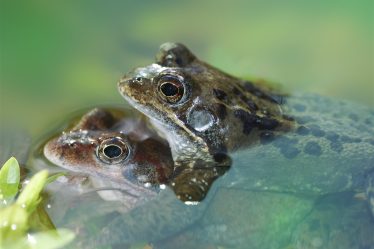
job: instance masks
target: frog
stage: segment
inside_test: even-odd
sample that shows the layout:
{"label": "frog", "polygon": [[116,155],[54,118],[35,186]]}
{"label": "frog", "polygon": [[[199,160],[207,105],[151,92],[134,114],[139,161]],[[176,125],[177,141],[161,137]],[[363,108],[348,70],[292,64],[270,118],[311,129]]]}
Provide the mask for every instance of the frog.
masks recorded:
{"label": "frog", "polygon": [[247,80],[236,77],[220,70],[199,59],[183,44],[169,42],[161,45],[154,63],[144,67],[138,67],[123,76],[118,83],[118,91],[129,104],[147,116],[160,135],[165,137],[171,146],[173,159],[178,167],[194,168],[214,165],[219,167],[226,154],[232,159],[231,172],[222,176],[229,186],[261,191],[272,191],[286,193],[299,193],[312,196],[317,196],[344,191],[367,192],[370,206],[373,207],[372,196],[372,172],[374,168],[374,111],[369,107],[347,101],[335,99],[317,94],[299,93],[285,94],[262,79]]}
{"label": "frog", "polygon": [[[149,187],[163,185],[171,187],[179,199],[185,202],[195,202],[203,199],[220,171],[214,168],[190,170],[176,170],[166,141],[161,138],[153,131],[147,127],[147,123],[142,121],[143,117],[133,117],[119,110],[111,109],[95,108],[83,115],[75,126],[48,141],[43,148],[44,156],[52,163],[70,171],[84,173],[96,178],[96,182],[100,179],[106,178],[111,179],[118,179],[118,182],[110,180],[123,188],[130,181],[129,189],[138,191],[131,183],[147,186],[146,188],[140,187],[139,191],[144,191],[152,197],[152,192],[148,191]],[[132,201],[126,200],[126,206]],[[108,172],[108,167],[113,169]],[[142,197],[148,196],[142,193]]]}
{"label": "frog", "polygon": [[[117,120],[113,112],[99,108],[95,108],[84,115],[80,121],[71,129],[62,133],[62,134],[49,140],[45,145],[43,151],[46,158],[52,163],[70,171],[77,172],[92,176],[96,179],[110,179],[113,187],[120,186],[123,191],[127,191],[127,198],[122,202],[130,208],[139,201],[138,196],[145,198],[152,198],[157,190],[151,187],[166,184],[168,177],[173,173],[173,165],[168,152],[168,146],[160,140],[151,136],[151,133],[147,131],[146,127],[138,127],[138,121],[134,118],[123,119]],[[160,155],[154,153],[152,152],[158,152]],[[150,151],[151,153],[144,153]]]}
{"label": "frog", "polygon": [[[137,68],[124,76],[118,84],[119,91],[128,103],[149,117],[153,125],[168,141],[172,149],[173,158],[177,165],[182,164],[186,167],[208,167],[212,165],[221,166],[230,165],[229,159],[224,156],[229,152],[255,142],[261,137],[265,137],[282,133],[292,128],[293,122],[283,115],[280,103],[282,98],[281,94],[272,93],[256,88],[251,82],[242,80],[221,72],[209,65],[200,61],[182,44],[166,43],[161,46],[160,51],[156,56],[156,62],[147,67]],[[200,164],[196,159],[202,160]]]}

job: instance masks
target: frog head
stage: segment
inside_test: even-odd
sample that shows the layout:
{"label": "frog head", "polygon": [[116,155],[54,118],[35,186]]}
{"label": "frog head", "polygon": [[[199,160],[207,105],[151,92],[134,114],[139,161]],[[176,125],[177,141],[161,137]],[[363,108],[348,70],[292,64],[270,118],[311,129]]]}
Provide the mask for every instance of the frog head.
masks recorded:
{"label": "frog head", "polygon": [[[173,170],[173,163],[170,152],[169,147],[164,143],[158,139],[150,137],[144,139],[128,133],[118,126],[119,122],[111,112],[96,108],[83,116],[77,125],[70,130],[64,132],[49,140],[45,145],[43,151],[46,158],[54,164],[71,171],[114,182],[133,196],[146,195],[153,196],[155,191],[159,190],[159,186],[168,182]],[[130,117],[127,122],[132,122]]]}

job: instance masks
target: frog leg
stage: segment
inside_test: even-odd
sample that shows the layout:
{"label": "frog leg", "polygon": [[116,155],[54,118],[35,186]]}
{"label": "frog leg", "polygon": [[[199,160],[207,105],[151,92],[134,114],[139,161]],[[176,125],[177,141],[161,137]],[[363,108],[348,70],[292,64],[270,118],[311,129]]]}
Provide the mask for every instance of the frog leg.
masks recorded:
{"label": "frog leg", "polygon": [[230,157],[223,153],[216,153],[213,157],[215,162],[209,162],[201,160],[183,161],[179,161],[175,163],[175,167],[173,175],[170,179],[173,179],[168,185],[172,188],[178,199],[179,199],[187,204],[200,202],[204,199],[215,180],[226,173],[230,168],[232,162]]}
{"label": "frog leg", "polygon": [[374,171],[373,171],[368,174],[366,182],[366,195],[369,205],[369,207],[373,216],[374,216]]}
{"label": "frog leg", "polygon": [[[177,197],[179,199],[187,204],[192,203],[196,203],[202,201],[206,196],[213,183],[217,178],[225,173],[229,168],[219,167],[210,167],[206,168],[182,168],[180,172],[177,172],[175,177],[170,184],[170,186],[173,190]],[[179,169],[176,170],[179,171]]]}

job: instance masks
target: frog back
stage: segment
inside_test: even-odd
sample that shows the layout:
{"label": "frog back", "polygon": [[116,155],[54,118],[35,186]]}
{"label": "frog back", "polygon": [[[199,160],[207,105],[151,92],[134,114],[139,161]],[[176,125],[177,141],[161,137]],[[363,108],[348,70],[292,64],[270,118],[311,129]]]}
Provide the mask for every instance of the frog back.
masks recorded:
{"label": "frog back", "polygon": [[374,168],[374,131],[372,127],[374,123],[374,112],[370,108],[344,101],[337,101],[332,99],[311,94],[296,94],[286,100],[284,107],[285,112],[295,119],[297,125],[295,130],[284,134],[278,137],[262,140],[259,144],[237,152],[233,153],[233,159],[234,163],[232,171],[225,177],[232,185],[252,189],[288,192],[303,192],[311,194],[322,194],[347,190],[363,191],[366,174]]}

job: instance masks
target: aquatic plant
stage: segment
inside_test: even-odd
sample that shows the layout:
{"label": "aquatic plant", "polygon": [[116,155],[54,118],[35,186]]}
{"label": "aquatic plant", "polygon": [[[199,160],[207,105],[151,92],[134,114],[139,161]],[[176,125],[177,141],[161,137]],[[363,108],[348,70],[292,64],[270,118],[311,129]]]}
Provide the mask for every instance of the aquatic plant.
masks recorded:
{"label": "aquatic plant", "polygon": [[12,157],[0,168],[0,248],[15,249],[53,249],[60,248],[68,244],[74,239],[74,235],[72,231],[65,229],[56,229],[43,207],[41,194],[44,186],[54,180],[62,174],[56,174],[48,177],[48,172],[44,170],[37,173],[29,180],[27,180],[20,184],[20,167],[16,159]]}

